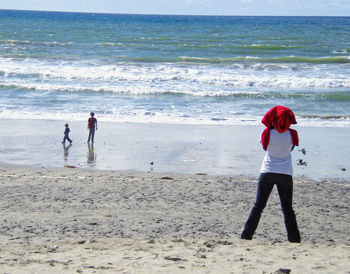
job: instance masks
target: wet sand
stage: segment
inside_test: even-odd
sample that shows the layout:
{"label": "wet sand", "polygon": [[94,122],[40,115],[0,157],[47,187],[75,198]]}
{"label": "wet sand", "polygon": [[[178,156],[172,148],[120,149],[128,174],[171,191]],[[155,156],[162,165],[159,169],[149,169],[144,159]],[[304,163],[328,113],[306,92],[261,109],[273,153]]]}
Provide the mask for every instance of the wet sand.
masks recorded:
{"label": "wet sand", "polygon": [[[114,123],[99,121],[99,129],[96,133],[95,143],[93,147],[86,144],[88,133],[85,122],[68,122],[71,130],[70,136],[73,141],[73,145],[64,147],[61,143],[63,136],[64,124],[68,121],[36,120],[11,120],[1,119],[0,125],[3,130],[0,139],[0,163],[15,165],[26,165],[36,167],[63,167],[67,165],[82,168],[117,171],[154,172],[188,174],[205,173],[211,175],[219,175],[253,177],[257,178],[264,153],[258,140],[264,126],[189,125],[159,124]],[[318,180],[326,179],[345,180],[350,181],[350,163],[348,159],[350,148],[348,141],[350,134],[350,128],[344,128],[308,127],[296,126],[300,139],[300,146],[292,152],[295,178],[306,178]]]}

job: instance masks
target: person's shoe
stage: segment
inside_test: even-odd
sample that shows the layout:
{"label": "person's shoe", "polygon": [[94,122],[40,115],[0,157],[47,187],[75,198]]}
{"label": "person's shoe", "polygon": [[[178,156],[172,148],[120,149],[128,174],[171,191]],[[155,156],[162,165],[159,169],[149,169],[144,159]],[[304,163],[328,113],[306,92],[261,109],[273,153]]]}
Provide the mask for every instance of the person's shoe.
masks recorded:
{"label": "person's shoe", "polygon": [[241,235],[241,239],[248,240],[252,240],[252,237],[250,236],[248,236],[243,233]]}

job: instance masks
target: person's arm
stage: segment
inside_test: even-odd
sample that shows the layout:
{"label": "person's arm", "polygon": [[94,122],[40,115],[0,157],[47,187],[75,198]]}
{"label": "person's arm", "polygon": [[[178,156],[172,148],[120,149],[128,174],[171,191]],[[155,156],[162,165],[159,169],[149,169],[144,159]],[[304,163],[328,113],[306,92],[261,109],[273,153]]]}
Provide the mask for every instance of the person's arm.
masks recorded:
{"label": "person's arm", "polygon": [[97,119],[95,119],[95,123],[96,131],[98,129],[97,124]]}

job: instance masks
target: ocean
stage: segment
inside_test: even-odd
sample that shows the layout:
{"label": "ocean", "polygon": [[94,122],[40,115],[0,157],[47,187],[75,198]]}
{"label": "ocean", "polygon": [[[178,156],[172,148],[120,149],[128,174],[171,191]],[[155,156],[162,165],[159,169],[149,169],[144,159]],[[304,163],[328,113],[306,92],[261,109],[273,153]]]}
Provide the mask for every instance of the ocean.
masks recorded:
{"label": "ocean", "polygon": [[190,124],[257,125],[268,109],[275,105],[286,105],[294,111],[299,125],[323,127],[350,127],[350,17],[254,17],[143,15],[76,13],[0,10],[0,117],[14,119],[37,119],[73,121],[85,121],[92,110],[99,120],[115,122],[165,123]]}

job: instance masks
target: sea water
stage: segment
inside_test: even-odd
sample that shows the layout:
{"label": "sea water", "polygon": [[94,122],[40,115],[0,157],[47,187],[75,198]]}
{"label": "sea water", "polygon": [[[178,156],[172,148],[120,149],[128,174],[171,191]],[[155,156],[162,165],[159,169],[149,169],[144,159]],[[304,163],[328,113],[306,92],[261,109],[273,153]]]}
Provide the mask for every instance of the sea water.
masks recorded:
{"label": "sea water", "polygon": [[350,127],[350,17],[239,17],[140,15],[77,13],[0,10],[0,117],[18,119],[53,119],[69,121],[86,120],[89,112],[94,111],[99,120],[125,122],[199,124],[259,124],[261,118],[268,109],[275,105],[286,105],[295,112],[299,125]]}

